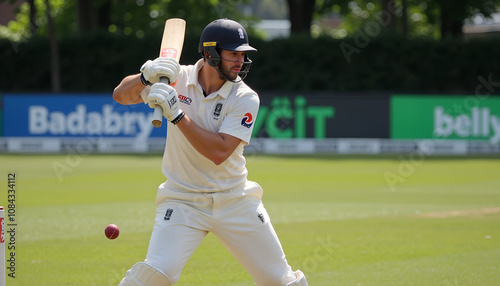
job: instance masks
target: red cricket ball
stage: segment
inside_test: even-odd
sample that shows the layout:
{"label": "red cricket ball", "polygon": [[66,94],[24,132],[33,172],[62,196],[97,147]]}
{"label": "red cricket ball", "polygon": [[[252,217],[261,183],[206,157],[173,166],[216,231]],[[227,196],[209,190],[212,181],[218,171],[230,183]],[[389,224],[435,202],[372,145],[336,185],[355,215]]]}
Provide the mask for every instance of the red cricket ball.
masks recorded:
{"label": "red cricket ball", "polygon": [[105,229],[105,234],[108,239],[116,239],[119,235],[119,227],[114,224],[109,224]]}

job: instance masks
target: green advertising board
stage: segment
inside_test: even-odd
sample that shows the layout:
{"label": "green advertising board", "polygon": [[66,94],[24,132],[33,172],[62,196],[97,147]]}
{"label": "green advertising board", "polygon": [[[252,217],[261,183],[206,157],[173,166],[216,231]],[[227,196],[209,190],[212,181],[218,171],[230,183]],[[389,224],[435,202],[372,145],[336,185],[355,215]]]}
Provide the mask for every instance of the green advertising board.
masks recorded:
{"label": "green advertising board", "polygon": [[500,97],[478,96],[466,96],[398,95],[394,95],[391,99],[391,125],[390,130],[392,139],[430,139],[471,140],[484,140],[493,143],[500,143]]}

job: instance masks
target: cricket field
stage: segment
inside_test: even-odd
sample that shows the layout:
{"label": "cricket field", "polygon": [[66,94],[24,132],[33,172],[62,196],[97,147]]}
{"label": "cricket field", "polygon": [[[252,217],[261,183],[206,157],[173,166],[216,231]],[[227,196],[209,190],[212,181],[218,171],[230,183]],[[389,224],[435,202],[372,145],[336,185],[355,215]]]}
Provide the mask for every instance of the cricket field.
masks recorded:
{"label": "cricket field", "polygon": [[[247,157],[250,180],[258,182],[264,189],[264,202],[291,266],[304,272],[311,286],[362,285],[437,285],[500,285],[500,157],[418,157],[405,155],[388,157],[348,156],[276,156],[253,155]],[[156,189],[165,179],[161,172],[161,154],[147,155],[100,155],[96,154],[16,155],[2,154],[0,158],[0,204],[6,208],[6,265],[7,285],[48,285],[117,285],[132,264],[144,260],[154,222]],[[213,235],[209,235],[188,262],[176,286],[205,285],[249,286],[254,284],[246,272]],[[103,232],[110,222],[120,226],[120,237],[108,241]]]}

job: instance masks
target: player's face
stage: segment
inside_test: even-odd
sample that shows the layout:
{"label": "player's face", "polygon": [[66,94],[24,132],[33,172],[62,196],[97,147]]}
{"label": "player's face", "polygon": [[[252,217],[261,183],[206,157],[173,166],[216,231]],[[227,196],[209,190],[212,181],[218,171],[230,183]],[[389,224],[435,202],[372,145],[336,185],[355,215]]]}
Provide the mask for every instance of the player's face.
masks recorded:
{"label": "player's face", "polygon": [[243,65],[245,58],[246,52],[239,52],[235,51],[221,50],[221,59],[222,59],[220,63],[219,68],[224,75],[231,80],[235,80]]}

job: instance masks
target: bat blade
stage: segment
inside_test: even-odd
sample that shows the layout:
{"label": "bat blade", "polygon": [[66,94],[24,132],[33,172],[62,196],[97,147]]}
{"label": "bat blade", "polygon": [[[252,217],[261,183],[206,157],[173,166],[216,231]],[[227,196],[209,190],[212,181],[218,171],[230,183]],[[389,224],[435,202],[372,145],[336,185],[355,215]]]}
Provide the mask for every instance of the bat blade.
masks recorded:
{"label": "bat blade", "polygon": [[[167,20],[165,24],[160,50],[159,57],[166,57],[175,58],[178,62],[180,59],[184,42],[186,22],[185,20],[178,18],[173,18]],[[161,107],[157,106],[154,110],[152,125],[159,128],[162,124],[162,111]],[[159,80],[164,83],[169,84],[168,78],[163,77]]]}
{"label": "bat blade", "polygon": [[178,18],[173,18],[166,21],[162,39],[160,53],[159,57],[169,57],[174,58],[179,62],[180,58],[184,42],[186,22],[182,19]]}

